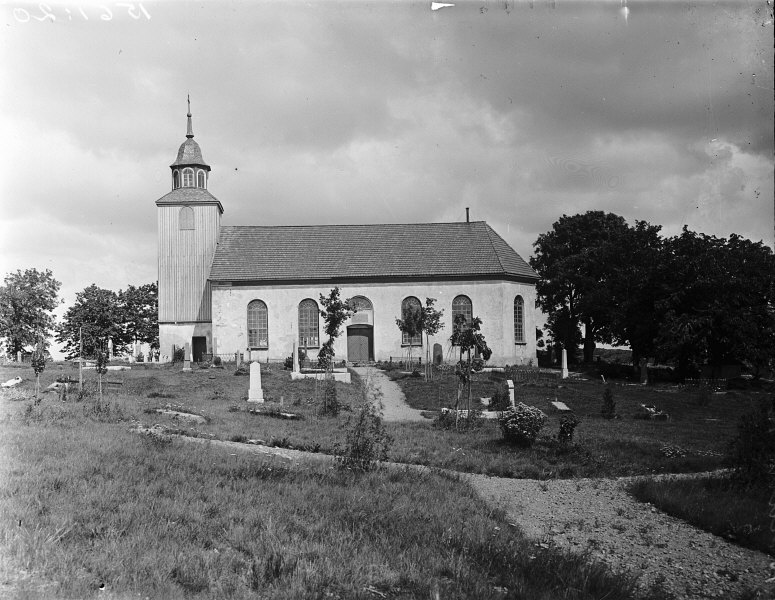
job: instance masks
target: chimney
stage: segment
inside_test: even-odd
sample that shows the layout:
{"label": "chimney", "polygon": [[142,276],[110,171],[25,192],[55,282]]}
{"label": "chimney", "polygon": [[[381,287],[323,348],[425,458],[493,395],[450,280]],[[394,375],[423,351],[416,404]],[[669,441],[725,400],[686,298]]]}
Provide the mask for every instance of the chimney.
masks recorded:
{"label": "chimney", "polygon": [[470,222],[469,217],[469,207],[466,207],[466,223],[468,223]]}

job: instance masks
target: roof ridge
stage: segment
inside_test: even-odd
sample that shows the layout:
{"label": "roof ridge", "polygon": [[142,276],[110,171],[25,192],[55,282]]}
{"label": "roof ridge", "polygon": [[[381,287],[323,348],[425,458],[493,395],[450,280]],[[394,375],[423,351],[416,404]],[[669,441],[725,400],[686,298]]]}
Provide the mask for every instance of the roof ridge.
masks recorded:
{"label": "roof ridge", "polygon": [[501,259],[500,254],[496,248],[491,235],[490,234],[491,231],[495,232],[492,229],[489,225],[485,223],[485,230],[488,239],[491,245],[493,251],[500,266],[502,270],[505,274],[506,270]]}
{"label": "roof ridge", "polygon": [[465,222],[454,221],[450,222],[434,222],[412,223],[370,223],[352,224],[336,223],[332,224],[280,225],[223,225],[223,227],[251,229],[262,228],[300,228],[323,227],[371,227],[394,226],[407,226],[430,225],[434,226],[447,225],[460,225],[483,224],[487,225],[486,221],[477,221]]}

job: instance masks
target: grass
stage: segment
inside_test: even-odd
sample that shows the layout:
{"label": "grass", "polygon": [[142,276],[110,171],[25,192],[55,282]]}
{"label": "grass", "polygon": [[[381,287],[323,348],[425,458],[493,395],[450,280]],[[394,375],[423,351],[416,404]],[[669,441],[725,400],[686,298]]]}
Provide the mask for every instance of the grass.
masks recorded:
{"label": "grass", "polygon": [[[749,411],[763,391],[731,391],[725,394],[714,394],[700,402],[697,391],[692,388],[609,384],[616,404],[617,419],[604,419],[600,413],[605,386],[595,381],[566,380],[560,384],[518,385],[515,391],[516,401],[538,407],[550,417],[534,448],[518,449],[503,444],[497,424],[490,421],[472,432],[430,431],[422,434],[418,425],[409,437],[392,431],[395,438],[394,453],[399,459],[467,471],[512,477],[559,477],[620,476],[657,473],[701,472],[728,466],[725,457],[728,441],[734,437],[740,415]],[[410,405],[417,409],[436,410],[441,406],[453,406],[458,380],[452,375],[440,375],[431,382],[390,371],[389,376],[400,385]],[[556,443],[560,415],[554,412],[550,404],[555,399],[566,403],[581,420],[574,437],[575,444],[568,450]],[[485,408],[477,402],[479,397],[493,397],[504,376],[498,373],[481,373],[473,377],[474,408]],[[670,420],[663,422],[635,419],[641,404],[654,405],[669,412]],[[414,445],[410,439],[423,435],[423,445]]]}
{"label": "grass", "polygon": [[[0,556],[34,576],[15,580],[15,598],[289,598],[483,598],[637,598],[635,579],[612,572],[588,558],[534,545],[506,522],[501,512],[487,509],[468,485],[452,476],[401,471],[379,471],[361,475],[335,468],[301,467],[290,470],[278,463],[175,440],[167,443],[129,431],[157,398],[146,398],[153,391],[175,395],[174,401],[206,414],[213,425],[226,434],[228,414],[247,427],[264,427],[262,417],[228,411],[233,398],[211,397],[209,376],[152,371],[126,378],[123,393],[110,395],[99,408],[94,399],[63,403],[47,398],[39,405],[2,399],[0,484]],[[299,395],[306,426],[315,418],[316,411]],[[241,394],[243,383],[227,383],[223,386]],[[644,598],[663,598],[657,591],[643,593]],[[269,428],[286,424],[271,418]]]}
{"label": "grass", "polygon": [[772,529],[772,491],[763,486],[745,486],[730,478],[702,478],[696,479],[639,480],[629,486],[628,491],[641,502],[649,502],[668,514],[684,520],[702,529],[727,538],[739,545],[775,556],[775,533]]}

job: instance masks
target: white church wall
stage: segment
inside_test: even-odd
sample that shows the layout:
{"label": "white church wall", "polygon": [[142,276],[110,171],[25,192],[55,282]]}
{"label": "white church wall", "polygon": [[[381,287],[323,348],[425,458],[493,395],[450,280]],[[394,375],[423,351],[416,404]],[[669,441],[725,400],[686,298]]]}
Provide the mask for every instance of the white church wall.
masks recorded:
{"label": "white church wall", "polygon": [[[415,296],[424,304],[427,297],[436,298],[436,307],[444,310],[444,327],[439,334],[430,340],[431,349],[436,342],[443,346],[445,361],[455,361],[456,355],[448,340],[452,332],[452,299],[458,295],[467,295],[472,301],[473,315],[482,318],[482,331],[494,353],[489,364],[525,364],[536,361],[535,330],[535,285],[505,281],[470,281],[430,282],[410,283],[374,283],[359,285],[340,285],[341,298],[364,296],[371,301],[374,311],[374,359],[379,360],[406,357],[408,348],[401,345],[401,334],[394,321],[401,316],[401,302],[408,296]],[[294,342],[298,340],[298,306],[303,299],[310,298],[319,303],[320,294],[328,295],[332,286],[213,286],[212,295],[213,333],[219,355],[247,351],[247,304],[253,300],[262,300],[268,307],[268,349],[253,352],[253,358],[259,360],[281,360],[291,355]],[[514,297],[519,294],[524,298],[524,321],[525,343],[514,344]],[[334,347],[337,359],[347,359],[347,325],[352,324],[352,318],[345,325]],[[412,356],[425,356],[424,348],[413,347]],[[322,316],[320,322],[320,342],[325,341]],[[316,350],[309,350],[310,359],[317,356]]]}
{"label": "white church wall", "polygon": [[166,324],[159,324],[160,362],[170,362],[173,358],[173,346],[178,347],[185,347],[186,343],[191,345],[193,337],[206,337],[207,341],[207,348],[208,352],[212,352],[212,327],[211,323],[190,323]]}

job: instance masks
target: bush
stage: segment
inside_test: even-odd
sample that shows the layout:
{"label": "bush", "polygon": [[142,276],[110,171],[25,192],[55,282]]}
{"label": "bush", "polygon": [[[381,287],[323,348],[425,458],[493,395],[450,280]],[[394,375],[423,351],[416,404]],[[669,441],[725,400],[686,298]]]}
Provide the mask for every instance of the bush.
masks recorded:
{"label": "bush", "polygon": [[144,362],[144,358],[145,359],[143,352],[139,352],[135,360],[140,363]]}
{"label": "bush", "polygon": [[747,414],[743,415],[739,424],[737,436],[731,441],[729,448],[729,455],[738,478],[746,483],[755,484],[764,484],[775,481],[775,397],[769,407],[766,401],[761,400],[756,408]]}
{"label": "bush", "polygon": [[602,406],[601,411],[602,416],[607,419],[611,419],[616,418],[616,403],[613,397],[610,387],[606,387],[603,397],[603,402]]}
{"label": "bush", "polygon": [[173,363],[179,362],[183,362],[185,359],[185,349],[181,347],[175,347],[173,354]]}
{"label": "bush", "polygon": [[393,440],[385,430],[379,409],[372,402],[365,402],[355,416],[349,416],[345,425],[346,431],[344,448],[340,448],[338,443],[335,447],[336,461],[343,468],[360,471],[366,471],[372,469],[376,461],[383,461],[387,460],[388,449]]}
{"label": "bush", "polygon": [[519,402],[516,406],[505,411],[499,419],[499,423],[506,441],[524,447],[528,447],[532,445],[546,422],[547,418],[546,414],[536,407],[528,406]]}
{"label": "bush", "polygon": [[218,367],[222,366],[222,361],[221,357],[217,356],[216,355],[213,359],[213,366]]}
{"label": "bush", "polygon": [[490,408],[495,411],[502,411],[507,410],[510,406],[510,400],[508,388],[504,382],[497,386],[495,392],[491,398]]}
{"label": "bush", "polygon": [[564,446],[569,446],[572,442],[575,429],[581,421],[575,414],[563,415],[560,420],[560,426],[557,438],[560,444]]}
{"label": "bush", "polygon": [[437,428],[448,430],[455,429],[459,431],[476,429],[482,425],[484,421],[481,411],[477,410],[464,410],[456,411],[453,409],[444,409],[433,419],[433,426]]}

